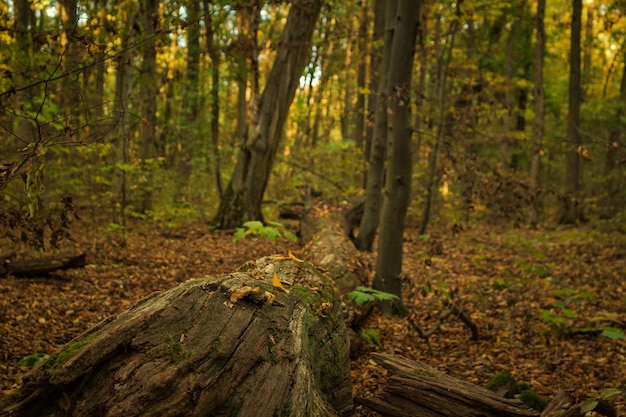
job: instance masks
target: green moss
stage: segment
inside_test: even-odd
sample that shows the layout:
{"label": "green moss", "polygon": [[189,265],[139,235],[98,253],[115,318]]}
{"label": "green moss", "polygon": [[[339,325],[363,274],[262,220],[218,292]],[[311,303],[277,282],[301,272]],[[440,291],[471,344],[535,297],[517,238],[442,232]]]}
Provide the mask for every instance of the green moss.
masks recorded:
{"label": "green moss", "polygon": [[430,370],[424,369],[415,369],[414,372],[418,375],[425,375],[432,378],[437,378],[438,376],[436,372]]}
{"label": "green moss", "polygon": [[278,363],[278,359],[276,351],[276,347],[270,343],[271,344],[268,344],[266,348],[269,361],[274,365]]}
{"label": "green moss", "polygon": [[544,410],[548,405],[548,401],[532,390],[526,389],[521,392],[517,397],[519,399],[525,404],[529,407],[534,409],[540,412]]}
{"label": "green moss", "polygon": [[192,351],[187,351],[180,341],[176,340],[172,335],[167,335],[165,338],[165,343],[157,345],[146,353],[151,359],[157,359],[165,357],[169,357],[169,363],[175,365],[191,357],[193,353]]}
{"label": "green moss", "polygon": [[495,375],[489,380],[485,386],[488,389],[494,391],[501,387],[510,382],[513,378],[509,370],[504,370]]}
{"label": "green moss", "polygon": [[305,303],[311,308],[317,308],[321,305],[322,301],[322,297],[317,291],[313,291],[310,287],[301,285],[295,285],[290,291],[297,296]]}
{"label": "green moss", "polygon": [[275,410],[273,414],[273,417],[284,417],[291,416],[292,414],[292,405],[290,402],[286,402],[281,404],[280,408]]}
{"label": "green moss", "polygon": [[167,340],[168,345],[167,350],[167,354],[170,358],[170,364],[177,364],[184,360],[188,359],[192,354],[192,352],[186,351],[182,343],[175,339],[170,335],[168,335]]}
{"label": "green moss", "polygon": [[50,357],[50,359],[44,363],[45,367],[53,368],[61,366],[77,355],[84,347],[93,341],[98,334],[99,333],[95,332],[79,340],[72,342],[67,345],[60,351],[56,354]]}

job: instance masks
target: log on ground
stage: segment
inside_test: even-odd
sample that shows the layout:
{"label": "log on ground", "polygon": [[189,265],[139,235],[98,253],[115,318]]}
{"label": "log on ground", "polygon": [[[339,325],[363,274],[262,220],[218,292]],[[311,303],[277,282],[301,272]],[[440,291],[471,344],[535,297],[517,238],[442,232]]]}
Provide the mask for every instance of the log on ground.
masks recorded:
{"label": "log on ground", "polygon": [[69,344],[27,375],[20,390],[0,401],[0,416],[143,416],[333,416],[350,414],[353,407],[350,377],[349,348],[336,285],[309,263],[274,255],[248,263],[245,269],[226,276],[190,280],[162,293],[155,293],[143,299],[126,311],[95,326]]}
{"label": "log on ground", "polygon": [[76,254],[68,254],[30,259],[18,260],[13,261],[9,260],[5,261],[2,269],[6,271],[6,274],[10,274],[17,277],[28,277],[44,275],[57,270],[85,267],[86,256],[83,252]]}
{"label": "log on ground", "polygon": [[356,402],[374,410],[385,416],[402,417],[420,416],[425,417],[526,417],[539,416],[538,412],[527,407],[520,400],[502,398],[493,392],[486,389],[452,377],[426,365],[400,357],[375,353],[371,356],[392,374],[381,393],[373,397],[367,398],[357,398]]}
{"label": "log on ground", "polygon": [[367,285],[367,270],[360,254],[342,228],[340,217],[322,205],[316,204],[309,208],[301,223],[301,229],[302,239],[306,244],[303,251],[306,255],[306,259],[327,271],[343,294],[347,294],[359,285]]}

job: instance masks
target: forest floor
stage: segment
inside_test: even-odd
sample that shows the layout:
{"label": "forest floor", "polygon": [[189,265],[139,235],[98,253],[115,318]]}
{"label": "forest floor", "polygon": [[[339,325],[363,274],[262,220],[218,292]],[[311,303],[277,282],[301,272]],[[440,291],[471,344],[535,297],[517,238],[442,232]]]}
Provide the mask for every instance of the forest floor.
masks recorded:
{"label": "forest floor", "polygon": [[[412,313],[410,318],[390,318],[374,312],[365,326],[369,342],[364,342],[359,356],[351,361],[355,396],[370,396],[379,389],[385,373],[367,354],[374,351],[398,354],[425,363],[460,379],[483,386],[495,373],[509,369],[518,381],[527,383],[541,395],[549,398],[562,388],[581,398],[600,395],[606,388],[618,388],[626,392],[626,340],[622,337],[626,326],[626,235],[589,227],[547,231],[514,230],[476,225],[459,233],[448,231],[421,238],[410,228],[405,234],[404,276],[406,283],[405,303]],[[170,288],[190,278],[231,272],[246,261],[270,254],[300,250],[296,244],[285,240],[274,243],[256,238],[248,238],[232,243],[232,231],[209,231],[204,225],[170,229],[144,223],[133,224],[124,240],[118,230],[110,227],[99,228],[84,222],[73,231],[73,249],[86,252],[87,265],[83,268],[57,272],[47,277],[23,278],[0,278],[0,397],[20,386],[22,377],[29,369],[21,358],[51,353],[105,317],[121,312],[149,293]],[[450,296],[457,307],[467,314],[478,327],[478,340],[471,340],[472,332],[454,315],[439,323],[439,319]],[[626,393],[617,396],[618,415],[626,415]],[[374,416],[378,414],[359,407],[356,415]],[[10,249],[7,242],[0,242],[0,253]],[[428,338],[420,337],[417,326],[424,334],[433,333]]]}

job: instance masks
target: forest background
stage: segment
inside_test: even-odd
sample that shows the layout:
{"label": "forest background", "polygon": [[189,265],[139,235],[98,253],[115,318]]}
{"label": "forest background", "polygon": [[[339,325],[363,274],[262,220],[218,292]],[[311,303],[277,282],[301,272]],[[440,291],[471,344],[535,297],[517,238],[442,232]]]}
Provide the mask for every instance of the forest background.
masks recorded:
{"label": "forest background", "polygon": [[[62,211],[64,198],[72,198],[76,206],[108,213],[111,223],[123,226],[127,216],[147,216],[158,221],[178,223],[199,219],[211,221],[234,170],[238,152],[243,146],[277,50],[290,5],[284,3],[238,2],[94,2],[28,2],[2,3],[2,63],[1,94],[3,218],[8,219],[29,206],[28,216],[37,220]],[[413,168],[409,219],[426,224],[430,220],[451,225],[478,218],[513,219],[517,224],[567,222],[601,218],[623,223],[624,182],[622,134],[626,82],[624,78],[624,6],[621,2],[581,3],[580,72],[570,71],[572,4],[566,1],[548,2],[544,16],[537,15],[535,2],[426,2],[418,9],[420,22],[410,91]],[[329,2],[322,9],[312,36],[311,51],[296,89],[264,197],[263,214],[274,218],[281,204],[298,197],[298,186],[307,185],[323,191],[327,199],[355,201],[362,197],[372,142],[385,23],[383,2]],[[537,17],[542,17],[546,53],[537,55]],[[579,77],[579,93],[570,94],[572,72]],[[568,201],[582,209],[571,215],[562,212]],[[571,120],[571,108],[579,108],[578,120]],[[542,68],[543,78],[538,85],[536,69]],[[528,218],[529,206],[541,211]],[[27,181],[10,181],[24,173]]]}
{"label": "forest background", "polygon": [[[70,236],[74,211],[126,244],[128,223],[139,219],[167,229],[201,223],[229,230],[253,219],[277,219],[279,212],[301,198],[303,190],[321,191],[326,201],[354,208],[364,203],[369,171],[377,158],[385,161],[387,134],[376,149],[377,113],[394,116],[383,100],[395,100],[410,111],[410,186],[406,222],[422,237],[434,228],[456,232],[479,223],[551,228],[558,224],[580,225],[588,221],[599,227],[622,231],[626,220],[625,160],[623,141],[626,95],[626,4],[622,1],[508,1],[414,2],[417,25],[410,89],[392,92],[381,86],[386,35],[394,26],[385,20],[385,0],[264,2],[258,1],[46,1],[1,1],[0,6],[0,130],[0,189],[2,193],[0,217],[4,238],[42,249],[53,248]],[[271,152],[257,162],[268,175],[241,177],[242,166],[249,166],[254,142],[266,115],[276,113],[286,125],[274,132]],[[357,231],[356,244],[371,250],[374,237],[362,237],[363,220],[346,226]],[[237,181],[257,193],[238,202],[233,197]],[[295,28],[289,29],[288,16],[294,8],[303,11]],[[275,82],[277,95],[262,98]],[[287,70],[274,74],[272,70],[282,62]],[[293,88],[293,95],[280,93],[287,84]],[[310,23],[310,41],[301,32]]]}

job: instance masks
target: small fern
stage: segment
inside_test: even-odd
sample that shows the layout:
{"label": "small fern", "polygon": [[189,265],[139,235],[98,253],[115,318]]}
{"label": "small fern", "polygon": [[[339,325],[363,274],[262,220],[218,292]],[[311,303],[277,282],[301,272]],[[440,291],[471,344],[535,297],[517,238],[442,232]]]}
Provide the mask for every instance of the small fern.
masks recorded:
{"label": "small fern", "polygon": [[352,291],[348,294],[348,298],[354,301],[359,305],[369,302],[386,301],[390,301],[399,300],[399,296],[385,292],[362,286],[358,286]]}
{"label": "small fern", "polygon": [[283,237],[293,241],[297,243],[297,237],[286,229],[282,223],[267,221],[264,223],[260,221],[248,221],[243,224],[243,226],[237,229],[233,236],[232,241],[235,242],[248,236],[253,236],[267,239],[273,242],[278,238]]}

